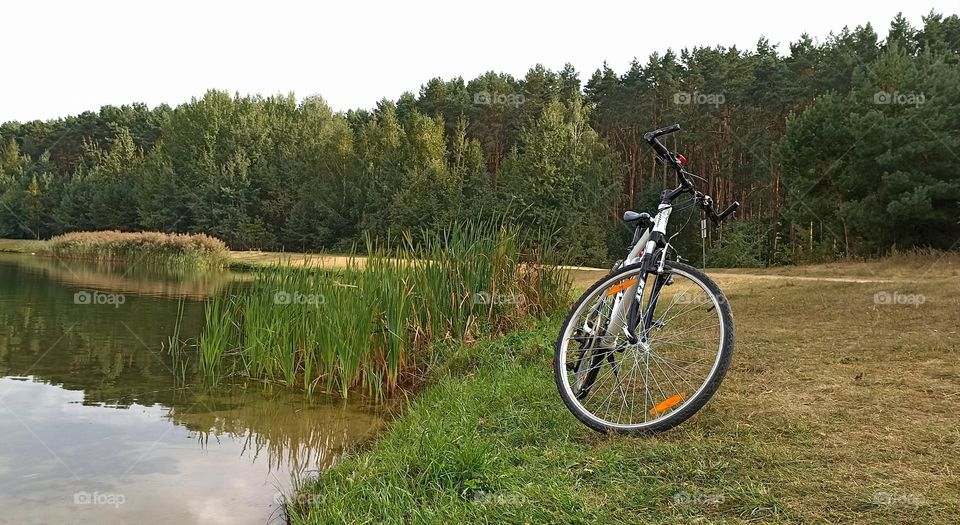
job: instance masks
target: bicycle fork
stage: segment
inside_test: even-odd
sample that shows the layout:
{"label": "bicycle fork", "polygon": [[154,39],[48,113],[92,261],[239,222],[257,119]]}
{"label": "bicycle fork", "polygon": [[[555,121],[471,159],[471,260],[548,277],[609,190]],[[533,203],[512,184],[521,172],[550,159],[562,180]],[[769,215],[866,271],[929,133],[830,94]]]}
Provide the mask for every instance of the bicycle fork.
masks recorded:
{"label": "bicycle fork", "polygon": [[[622,285],[629,283],[625,289],[618,291],[611,314],[611,322],[604,341],[604,346],[610,347],[615,344],[617,336],[624,335],[630,344],[646,341],[648,332],[655,325],[654,314],[661,290],[668,280],[663,273],[659,273],[650,268],[641,272],[642,277],[639,276],[620,284]],[[641,311],[646,285],[646,277],[652,273],[656,275],[650,290],[646,308],[641,315]],[[641,333],[638,335],[638,327]],[[652,261],[649,266],[653,267]]]}
{"label": "bicycle fork", "polygon": [[613,348],[618,338],[625,335],[628,342],[635,344],[639,339],[636,335],[636,330],[639,320],[639,306],[642,302],[645,285],[645,280],[638,276],[624,282],[617,286],[626,286],[622,289],[615,291],[616,295],[611,312],[610,322],[603,341],[603,347]]}

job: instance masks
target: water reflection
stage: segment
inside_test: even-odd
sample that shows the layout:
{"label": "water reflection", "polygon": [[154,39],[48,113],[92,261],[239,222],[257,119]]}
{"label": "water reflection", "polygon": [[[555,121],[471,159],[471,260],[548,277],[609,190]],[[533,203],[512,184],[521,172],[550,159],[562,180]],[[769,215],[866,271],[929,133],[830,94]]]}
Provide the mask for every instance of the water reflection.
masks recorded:
{"label": "water reflection", "polygon": [[[73,265],[27,257],[0,257],[0,453],[0,523],[263,523],[276,514],[275,493],[288,487],[292,473],[328,468],[349,445],[371,435],[381,422],[378,413],[367,408],[329,400],[312,400],[282,387],[252,383],[209,389],[192,380],[189,369],[184,380],[177,379],[171,356],[160,349],[174,326],[179,298],[183,300],[182,334],[199,334],[203,316],[201,298],[236,285],[229,276],[165,275],[139,270]],[[84,288],[125,295],[123,304],[77,304],[73,295]]]}
{"label": "water reflection", "polygon": [[170,268],[113,262],[67,261],[50,257],[0,253],[0,263],[14,266],[73,288],[102,290],[119,293],[160,297],[187,298],[198,300],[209,297],[235,282],[248,278],[247,274],[240,274],[227,271],[194,271],[182,268]]}

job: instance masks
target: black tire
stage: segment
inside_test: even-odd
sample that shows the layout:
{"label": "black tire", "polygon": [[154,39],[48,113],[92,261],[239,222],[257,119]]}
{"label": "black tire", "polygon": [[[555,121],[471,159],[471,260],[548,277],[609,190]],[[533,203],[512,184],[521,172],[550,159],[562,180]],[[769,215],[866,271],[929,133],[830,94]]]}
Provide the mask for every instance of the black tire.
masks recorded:
{"label": "black tire", "polygon": [[596,290],[622,274],[634,272],[641,267],[640,263],[629,265],[614,271],[599,280],[586,290],[570,310],[562,326],[555,345],[554,369],[556,386],[566,406],[577,419],[590,428],[601,433],[609,433],[614,432],[631,435],[653,434],[668,430],[687,420],[702,408],[716,392],[723,380],[731,362],[735,344],[734,323],[729,303],[720,288],[703,272],[687,264],[667,260],[665,270],[678,270],[700,281],[718,301],[720,312],[720,318],[723,325],[723,338],[716,367],[702,389],[682,407],[662,419],[642,428],[628,429],[605,424],[584,410],[576,399],[570,396],[566,387],[566,368],[562,353],[562,346],[568,325],[574,321],[573,317],[583,304]]}
{"label": "black tire", "polygon": [[591,350],[597,340],[591,337],[591,340],[586,346],[579,350],[580,355],[576,364],[578,370],[585,360],[589,362],[584,382],[582,388],[573,393],[576,398],[581,400],[588,396],[591,388],[600,370],[600,365],[604,357],[602,353],[592,353]]}

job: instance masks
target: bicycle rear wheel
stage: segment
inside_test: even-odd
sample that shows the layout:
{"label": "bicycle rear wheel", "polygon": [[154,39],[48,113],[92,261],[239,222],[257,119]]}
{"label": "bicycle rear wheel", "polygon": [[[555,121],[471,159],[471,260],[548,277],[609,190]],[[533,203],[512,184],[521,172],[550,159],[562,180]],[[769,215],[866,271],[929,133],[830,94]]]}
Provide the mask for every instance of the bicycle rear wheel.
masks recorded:
{"label": "bicycle rear wheel", "polygon": [[[725,297],[716,284],[696,268],[677,262],[667,262],[661,275],[644,275],[640,264],[626,266],[601,279],[587,290],[574,306],[561,329],[555,348],[555,378],[560,395],[571,412],[588,427],[601,432],[650,433],[666,430],[686,420],[700,409],[717,390],[729,366],[734,346],[734,330],[731,312]],[[636,332],[638,339],[631,343],[624,329],[632,302],[641,320]],[[624,297],[636,288],[635,297]],[[643,282],[643,288],[631,286]]]}

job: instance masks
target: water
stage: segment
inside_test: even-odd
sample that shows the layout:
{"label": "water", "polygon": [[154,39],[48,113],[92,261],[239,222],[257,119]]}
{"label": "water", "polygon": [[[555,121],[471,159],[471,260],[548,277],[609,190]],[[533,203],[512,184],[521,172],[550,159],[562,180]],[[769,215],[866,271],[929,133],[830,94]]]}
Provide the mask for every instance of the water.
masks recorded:
{"label": "water", "polygon": [[242,284],[244,277],[226,273],[182,274],[143,269],[63,262],[34,256],[0,254],[0,523],[172,523],[282,523],[278,494],[289,493],[293,478],[313,475],[334,463],[347,446],[370,437],[382,422],[376,410],[330,399],[308,400],[302,393],[277,386],[251,382],[211,388],[195,378],[190,364],[174,358],[162,348],[174,329],[179,303],[183,305],[181,337],[195,337],[203,323],[202,299]]}

